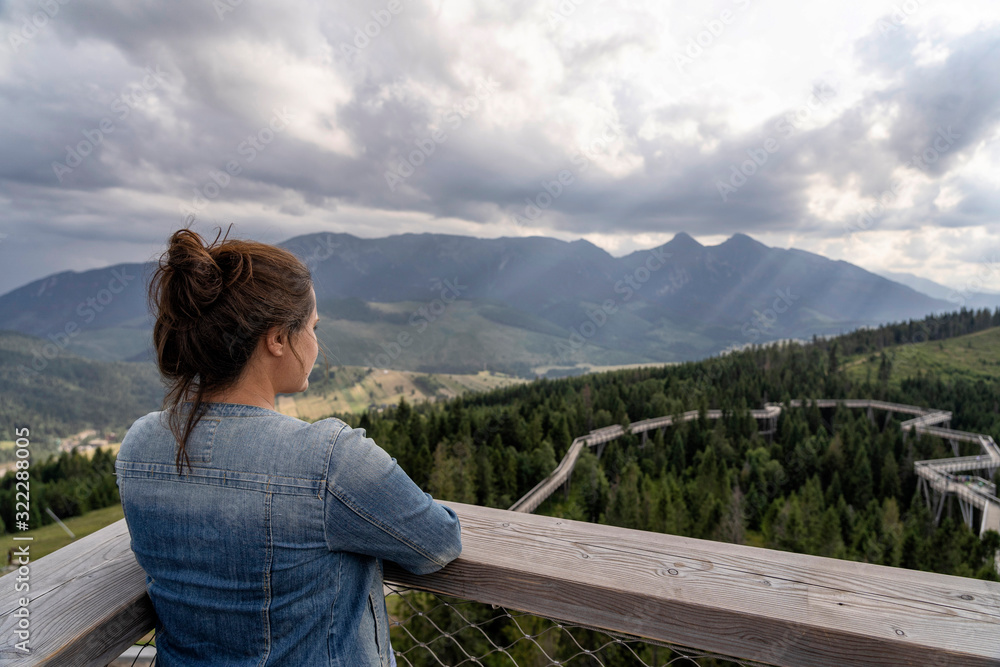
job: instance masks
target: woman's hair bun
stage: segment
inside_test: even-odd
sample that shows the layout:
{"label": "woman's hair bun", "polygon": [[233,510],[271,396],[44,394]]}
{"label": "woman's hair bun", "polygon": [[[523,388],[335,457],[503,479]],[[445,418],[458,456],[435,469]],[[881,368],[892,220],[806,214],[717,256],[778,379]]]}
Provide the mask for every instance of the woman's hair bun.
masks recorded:
{"label": "woman's hair bun", "polygon": [[189,229],[180,229],[171,236],[168,243],[167,258],[167,265],[169,273],[169,290],[175,301],[176,306],[189,317],[200,317],[205,310],[218,299],[225,285],[223,269],[216,260],[209,248],[205,246],[202,237]]}
{"label": "woman's hair bun", "polygon": [[227,289],[232,285],[241,283],[252,278],[252,256],[244,244],[238,241],[232,241],[225,245],[211,248],[209,252],[216,264],[220,269],[223,281],[223,289]]}

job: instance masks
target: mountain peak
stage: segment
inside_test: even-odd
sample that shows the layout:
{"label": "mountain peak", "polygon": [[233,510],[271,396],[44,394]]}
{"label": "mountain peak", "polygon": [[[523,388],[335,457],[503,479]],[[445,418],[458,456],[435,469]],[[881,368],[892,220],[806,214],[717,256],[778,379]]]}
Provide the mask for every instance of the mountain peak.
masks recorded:
{"label": "mountain peak", "polygon": [[766,248],[768,247],[744,233],[735,233],[721,245],[731,245],[739,247],[753,247]]}
{"label": "mountain peak", "polygon": [[744,234],[734,234],[715,247],[726,256],[730,256],[731,252],[741,256],[758,255],[772,249],[756,239]]}
{"label": "mountain peak", "polygon": [[701,249],[705,247],[688,234],[685,232],[678,232],[671,241],[665,244],[675,248],[686,249]]}

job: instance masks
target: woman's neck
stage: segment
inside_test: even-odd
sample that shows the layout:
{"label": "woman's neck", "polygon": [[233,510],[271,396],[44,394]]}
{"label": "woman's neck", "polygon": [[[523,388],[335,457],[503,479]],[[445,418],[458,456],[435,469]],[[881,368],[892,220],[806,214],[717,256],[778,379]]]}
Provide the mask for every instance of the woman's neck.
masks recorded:
{"label": "woman's neck", "polygon": [[273,394],[268,398],[265,392],[248,388],[237,388],[232,390],[203,395],[202,402],[212,402],[251,405],[274,411],[275,411],[275,398]]}

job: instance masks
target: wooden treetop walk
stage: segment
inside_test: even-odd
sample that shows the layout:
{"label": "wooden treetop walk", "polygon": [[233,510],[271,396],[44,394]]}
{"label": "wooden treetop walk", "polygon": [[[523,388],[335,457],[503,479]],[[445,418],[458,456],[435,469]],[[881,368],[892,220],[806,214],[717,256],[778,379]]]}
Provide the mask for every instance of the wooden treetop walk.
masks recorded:
{"label": "wooden treetop walk", "polygon": [[[968,526],[973,527],[973,507],[981,510],[980,533],[990,529],[1000,532],[1000,500],[996,496],[996,489],[991,493],[958,478],[952,473],[973,470],[996,470],[1000,465],[1000,449],[990,436],[943,428],[936,425],[951,422],[951,412],[869,399],[817,399],[811,402],[818,408],[830,409],[841,405],[847,408],[868,410],[873,420],[873,410],[913,415],[911,419],[901,422],[903,432],[923,433],[950,440],[955,448],[956,457],[915,462],[915,471],[919,476],[929,504],[933,504],[936,518],[940,518],[946,497],[956,497]],[[565,456],[550,474],[510,507],[511,511],[530,513],[535,511],[547,498],[570,479],[576,462],[583,447],[597,447],[600,453],[604,444],[625,434],[625,428],[619,424],[594,430],[574,440]],[[634,422],[629,425],[629,432],[645,436],[647,432],[672,426],[676,417],[667,415]],[[782,411],[782,405],[768,403],[764,408],[749,411],[753,419],[768,421],[772,433],[775,421]],[[957,457],[959,441],[973,442],[981,447],[983,454],[975,456]],[[699,418],[699,411],[689,411],[678,416],[679,423]],[[722,419],[723,410],[706,410],[706,419]],[[788,407],[800,408],[810,401],[792,400]],[[937,494],[932,498],[931,490]]]}

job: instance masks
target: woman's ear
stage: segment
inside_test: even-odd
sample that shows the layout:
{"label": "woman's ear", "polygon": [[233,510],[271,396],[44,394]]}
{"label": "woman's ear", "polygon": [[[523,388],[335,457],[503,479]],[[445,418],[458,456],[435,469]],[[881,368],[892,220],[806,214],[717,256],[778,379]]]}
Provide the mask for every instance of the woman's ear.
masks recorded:
{"label": "woman's ear", "polygon": [[265,345],[271,354],[278,357],[283,356],[286,339],[279,326],[273,326],[267,333],[265,337]]}

